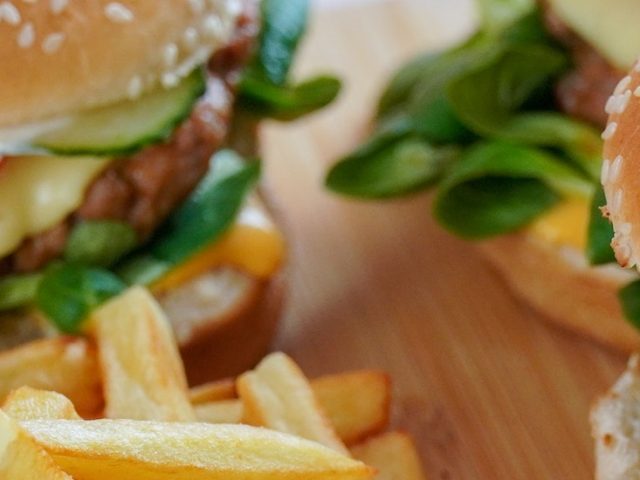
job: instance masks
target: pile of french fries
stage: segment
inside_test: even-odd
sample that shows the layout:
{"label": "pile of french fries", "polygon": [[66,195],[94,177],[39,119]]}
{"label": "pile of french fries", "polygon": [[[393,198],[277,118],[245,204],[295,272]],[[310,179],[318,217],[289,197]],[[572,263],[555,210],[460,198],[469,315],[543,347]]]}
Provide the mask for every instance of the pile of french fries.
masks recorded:
{"label": "pile of french fries", "polygon": [[384,433],[389,421],[390,381],[382,371],[363,371],[327,376],[309,381],[290,358],[279,352],[266,357],[256,368],[235,379],[224,380],[189,389],[179,353],[167,320],[149,292],[136,286],[95,311],[87,326],[87,338],[55,338],[40,340],[0,355],[0,400],[4,399],[0,413],[0,479],[152,480],[170,478],[176,480],[250,480],[303,479],[348,480],[365,479],[392,480],[425,480],[412,439],[400,432]]}

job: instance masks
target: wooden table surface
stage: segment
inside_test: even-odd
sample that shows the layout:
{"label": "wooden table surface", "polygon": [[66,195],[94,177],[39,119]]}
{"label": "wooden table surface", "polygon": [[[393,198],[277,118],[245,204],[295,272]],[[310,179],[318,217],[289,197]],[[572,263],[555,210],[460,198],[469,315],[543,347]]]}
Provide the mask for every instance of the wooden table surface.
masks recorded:
{"label": "wooden table surface", "polygon": [[442,47],[465,34],[474,23],[467,0],[396,0],[344,5],[317,12],[299,63],[300,74],[332,70],[344,78],[345,88],[339,103],[325,112],[291,126],[269,126],[264,133],[268,185],[276,191],[289,226],[292,245],[290,305],[276,347],[291,353],[311,375],[364,367],[384,368],[394,376],[394,424],[413,433],[430,479],[592,479],[593,464],[588,413],[592,400],[607,389],[624,367],[625,358],[553,326],[510,296],[500,278],[476,253],[473,247],[445,233],[430,219],[428,195],[385,203],[362,203],[338,198],[322,190],[322,177],[332,160],[351,149],[365,134],[373,103],[389,72],[411,54],[429,48]]}

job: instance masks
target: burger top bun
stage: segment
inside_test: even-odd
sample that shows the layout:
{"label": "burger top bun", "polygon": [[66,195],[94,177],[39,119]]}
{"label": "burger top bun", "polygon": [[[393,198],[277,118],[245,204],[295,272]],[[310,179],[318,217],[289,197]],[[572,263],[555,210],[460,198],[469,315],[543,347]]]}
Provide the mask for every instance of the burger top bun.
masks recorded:
{"label": "burger top bun", "polygon": [[607,204],[603,211],[611,220],[615,230],[615,234],[612,244],[618,261],[623,268],[637,266],[640,259],[640,88],[640,62],[634,68],[629,75],[621,80],[607,105],[607,111],[610,115],[608,126],[602,135],[605,142],[601,180],[606,194]]}
{"label": "burger top bun", "polygon": [[124,0],[118,1],[96,0],[2,0],[0,4],[0,105],[0,128],[20,125],[134,97],[160,85],[170,88],[209,58],[212,52],[229,41],[245,0]]}

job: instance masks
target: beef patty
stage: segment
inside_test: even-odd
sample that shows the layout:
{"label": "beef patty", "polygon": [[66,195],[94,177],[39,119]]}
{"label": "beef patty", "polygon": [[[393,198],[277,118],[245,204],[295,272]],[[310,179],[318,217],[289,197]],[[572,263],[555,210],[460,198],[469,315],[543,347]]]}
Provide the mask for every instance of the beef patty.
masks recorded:
{"label": "beef patty", "polygon": [[180,125],[166,142],[150,146],[131,156],[115,159],[90,185],[81,206],[63,222],[46,231],[25,239],[16,251],[0,261],[0,274],[29,272],[37,270],[61,254],[71,230],[77,222],[85,220],[113,220],[125,222],[134,228],[141,243],[147,240],[157,227],[164,222],[173,209],[183,202],[209,169],[210,157],[223,143],[227,134],[233,108],[234,90],[241,69],[250,55],[252,45],[258,30],[257,12],[253,2],[247,1],[245,10],[239,19],[235,34],[230,44],[213,56],[208,66],[209,76],[206,94],[198,102],[189,118]]}

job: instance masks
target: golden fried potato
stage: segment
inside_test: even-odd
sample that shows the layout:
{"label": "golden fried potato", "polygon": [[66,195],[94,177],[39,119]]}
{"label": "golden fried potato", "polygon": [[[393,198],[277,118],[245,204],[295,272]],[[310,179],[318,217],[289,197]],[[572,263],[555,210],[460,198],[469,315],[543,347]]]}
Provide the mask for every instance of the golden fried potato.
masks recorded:
{"label": "golden fried potato", "polygon": [[208,423],[241,423],[243,418],[243,411],[242,402],[236,398],[231,400],[223,400],[195,405],[194,408],[196,415],[197,421]]}
{"label": "golden fried potato", "polygon": [[0,478],[10,480],[25,480],[29,479],[46,480],[72,480],[70,476],[66,474],[55,464],[53,460],[20,426],[17,422],[0,410]]}
{"label": "golden fried potato", "polygon": [[59,419],[74,420],[80,420],[81,418],[76,411],[71,401],[63,395],[55,392],[34,389],[30,387],[22,387],[9,394],[2,408],[7,415],[17,420]]}
{"label": "golden fried potato", "polygon": [[180,421],[195,421],[195,414],[189,401],[186,377],[177,346],[167,319],[155,300],[147,290],[141,287],[133,287],[126,292],[103,305],[92,314],[88,329],[94,335],[97,344],[104,385],[104,393],[106,404],[105,413],[108,418],[123,418],[143,420]]}
{"label": "golden fried potato", "polygon": [[356,480],[373,478],[375,471],[363,463],[352,459],[320,444],[270,430],[242,425],[225,425],[146,422],[127,420],[63,421],[48,420],[22,421],[23,427],[54,459],[66,471],[77,479],[90,480],[328,480]]}
{"label": "golden fried potato", "polygon": [[221,400],[229,400],[237,398],[237,394],[235,384],[235,379],[231,378],[228,378],[207,383],[191,388],[189,392],[189,397],[192,404],[194,405],[213,402]]}
{"label": "golden fried potato", "polygon": [[32,342],[11,350],[0,353],[0,401],[5,399],[12,390],[25,386],[43,390],[57,391],[70,399],[79,413],[85,417],[94,418],[100,414],[103,408],[103,400],[100,374],[94,346],[83,338],[57,337]]}
{"label": "golden fried potato", "polygon": [[371,435],[378,433],[384,430],[388,424],[390,415],[391,387],[389,376],[383,372],[371,370],[324,376],[310,382],[314,392],[340,438],[348,445],[356,443]]}
{"label": "golden fried potato", "polygon": [[266,357],[255,369],[240,376],[237,381],[237,390],[243,404],[243,421],[248,424],[262,426],[318,442],[344,454],[348,454],[348,451],[337,435],[326,415],[316,398],[308,381],[298,366],[284,353],[275,353]]}
{"label": "golden fried potato", "polygon": [[426,480],[419,457],[412,439],[406,434],[399,432],[389,432],[370,439],[352,448],[352,456],[379,470],[375,480]]}

